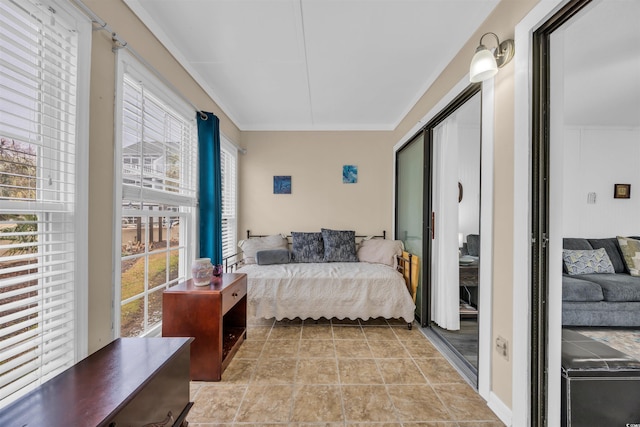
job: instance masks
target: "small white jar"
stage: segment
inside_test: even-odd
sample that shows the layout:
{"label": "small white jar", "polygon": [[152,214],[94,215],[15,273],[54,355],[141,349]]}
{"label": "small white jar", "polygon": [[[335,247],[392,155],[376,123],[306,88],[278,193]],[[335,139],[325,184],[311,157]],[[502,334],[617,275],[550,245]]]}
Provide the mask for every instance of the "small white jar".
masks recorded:
{"label": "small white jar", "polygon": [[191,271],[192,271],[192,278],[194,286],[205,286],[210,285],[213,274],[213,266],[211,262],[210,258],[199,258],[194,260]]}

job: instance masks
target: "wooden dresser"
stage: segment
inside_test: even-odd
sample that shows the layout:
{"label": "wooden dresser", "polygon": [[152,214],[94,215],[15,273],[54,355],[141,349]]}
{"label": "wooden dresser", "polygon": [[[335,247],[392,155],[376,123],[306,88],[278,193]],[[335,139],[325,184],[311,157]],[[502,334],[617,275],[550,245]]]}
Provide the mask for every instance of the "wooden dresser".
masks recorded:
{"label": "wooden dresser", "polygon": [[209,286],[195,286],[190,279],[163,292],[163,317],[162,336],[167,337],[195,337],[191,349],[190,379],[194,380],[211,381],[220,381],[222,374],[246,337],[247,283],[246,275],[235,273],[213,278]]}
{"label": "wooden dresser", "polygon": [[191,407],[189,388],[189,355],[191,338],[122,338],[114,341],[35,389],[0,411],[0,427],[60,427],[79,426],[122,427],[152,425],[177,427],[188,424],[184,421]]}

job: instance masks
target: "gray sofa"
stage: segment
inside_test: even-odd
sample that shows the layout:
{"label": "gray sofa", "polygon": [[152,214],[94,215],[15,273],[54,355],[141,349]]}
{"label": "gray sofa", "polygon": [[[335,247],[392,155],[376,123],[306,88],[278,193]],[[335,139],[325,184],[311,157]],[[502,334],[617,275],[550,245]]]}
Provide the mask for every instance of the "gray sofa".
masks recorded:
{"label": "gray sofa", "polygon": [[601,326],[634,327],[640,326],[640,277],[634,277],[629,274],[616,238],[599,239],[569,238],[563,239],[563,248],[578,250],[605,249],[614,267],[615,274],[596,274],[568,275],[566,269],[563,271],[562,286],[562,323],[566,326]]}

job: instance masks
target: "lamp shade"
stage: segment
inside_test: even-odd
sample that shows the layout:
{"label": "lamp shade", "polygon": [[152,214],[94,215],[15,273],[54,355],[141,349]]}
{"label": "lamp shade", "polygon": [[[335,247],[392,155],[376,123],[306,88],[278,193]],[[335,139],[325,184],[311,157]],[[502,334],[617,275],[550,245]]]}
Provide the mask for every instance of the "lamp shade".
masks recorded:
{"label": "lamp shade", "polygon": [[469,76],[472,83],[480,82],[490,78],[497,74],[498,68],[495,57],[484,45],[480,45],[477,49],[471,61]]}

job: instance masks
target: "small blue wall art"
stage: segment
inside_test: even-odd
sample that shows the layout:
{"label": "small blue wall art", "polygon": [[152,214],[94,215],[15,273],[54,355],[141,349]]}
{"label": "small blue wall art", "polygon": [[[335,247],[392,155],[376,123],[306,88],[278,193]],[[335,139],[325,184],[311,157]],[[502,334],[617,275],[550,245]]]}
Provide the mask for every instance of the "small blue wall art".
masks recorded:
{"label": "small blue wall art", "polygon": [[344,165],[343,168],[343,183],[350,184],[357,183],[358,170],[357,165]]}
{"label": "small blue wall art", "polygon": [[291,176],[273,176],[273,194],[291,194]]}

